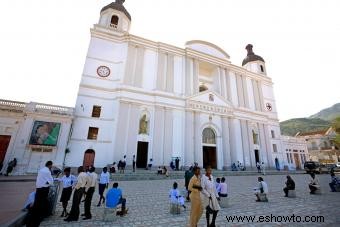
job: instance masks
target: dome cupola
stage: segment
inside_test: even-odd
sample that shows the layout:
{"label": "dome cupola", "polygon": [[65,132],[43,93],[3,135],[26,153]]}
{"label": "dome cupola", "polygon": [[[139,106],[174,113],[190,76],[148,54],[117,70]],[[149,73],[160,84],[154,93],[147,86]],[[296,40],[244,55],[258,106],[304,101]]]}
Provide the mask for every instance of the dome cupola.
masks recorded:
{"label": "dome cupola", "polygon": [[253,51],[253,46],[252,44],[248,44],[245,49],[247,50],[247,55],[242,62],[242,66],[250,71],[257,73],[265,74],[265,63],[264,59],[260,56],[255,54]]}

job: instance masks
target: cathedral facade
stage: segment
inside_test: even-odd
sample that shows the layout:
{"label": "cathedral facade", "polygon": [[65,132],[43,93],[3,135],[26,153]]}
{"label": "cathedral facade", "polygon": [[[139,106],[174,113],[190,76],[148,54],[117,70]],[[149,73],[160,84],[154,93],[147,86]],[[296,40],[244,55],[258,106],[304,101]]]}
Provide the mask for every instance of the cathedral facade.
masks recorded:
{"label": "cathedral facade", "polygon": [[247,54],[241,66],[231,64],[229,56],[223,49],[209,42],[198,40],[189,41],[181,48],[136,36],[129,33],[131,17],[123,4],[124,0],[117,0],[101,9],[99,22],[91,29],[91,38],[76,102],[73,125],[65,161],[65,166],[93,165],[99,167],[119,161],[126,155],[127,165],[131,165],[134,155],[138,168],[145,168],[152,158],[153,165],[167,165],[178,156],[181,166],[188,166],[196,162],[201,166],[209,165],[217,169],[230,169],[231,165],[239,162],[248,168],[255,168],[257,162],[263,162],[268,167],[275,167],[286,159],[280,155],[281,145],[279,123],[271,79],[267,74],[264,59],[253,52],[253,46],[249,44],[246,47]]}

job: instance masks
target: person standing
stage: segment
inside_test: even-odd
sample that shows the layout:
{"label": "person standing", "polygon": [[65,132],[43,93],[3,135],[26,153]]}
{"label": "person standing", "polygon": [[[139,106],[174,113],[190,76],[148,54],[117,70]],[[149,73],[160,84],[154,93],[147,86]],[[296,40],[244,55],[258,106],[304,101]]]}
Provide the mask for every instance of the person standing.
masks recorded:
{"label": "person standing", "polygon": [[[209,165],[206,169],[206,174],[202,176],[201,184],[202,188],[202,193],[204,197],[204,203],[203,207],[206,207],[206,216],[207,226],[211,227],[215,227],[215,222],[218,212],[220,209],[219,202],[218,204],[219,197],[218,193],[217,193],[215,184],[214,179],[212,175],[212,170],[210,166]],[[213,215],[211,223],[210,222],[210,214],[212,214]]]}
{"label": "person standing", "polygon": [[88,179],[88,181],[85,188],[86,194],[84,206],[84,214],[81,216],[85,216],[83,219],[83,220],[87,220],[92,218],[91,209],[91,204],[97,181],[98,176],[97,175],[95,172],[95,167],[91,166],[89,170]]}
{"label": "person standing", "polygon": [[133,168],[133,172],[135,172],[136,165],[135,156],[134,154],[133,156],[133,160],[132,164]]}
{"label": "person standing", "polygon": [[179,161],[180,161],[178,156],[175,160],[176,171],[180,170],[179,169]]}
{"label": "person standing", "polygon": [[256,165],[258,172],[259,173],[261,173],[261,166],[259,162],[257,162]]}
{"label": "person standing", "polygon": [[263,161],[261,164],[261,166],[262,174],[265,175],[265,165]]}
{"label": "person standing", "polygon": [[55,179],[63,183],[63,188],[62,193],[60,198],[60,202],[62,202],[63,211],[61,215],[61,217],[68,216],[67,208],[68,204],[69,199],[70,200],[72,193],[72,188],[75,184],[76,182],[76,178],[75,176],[70,174],[72,168],[68,167],[64,169],[64,176],[61,178],[59,178]]}
{"label": "person standing", "polygon": [[98,208],[101,205],[102,199],[104,204],[105,202],[105,197],[103,195],[106,187],[107,189],[109,184],[110,179],[110,175],[107,170],[107,167],[104,167],[102,173],[100,174],[98,187],[99,191],[100,199],[97,205]]}
{"label": "person standing", "polygon": [[13,160],[8,163],[7,169],[5,174],[3,175],[7,176],[12,172],[14,168],[17,164],[17,160],[15,157]]}
{"label": "person standing", "polygon": [[88,177],[84,170],[83,166],[79,166],[78,169],[78,173],[77,182],[73,189],[75,189],[73,195],[72,206],[69,215],[64,221],[70,222],[73,221],[78,221],[80,210],[79,212],[79,207],[82,197],[84,193],[85,186],[87,183]]}
{"label": "person standing", "polygon": [[27,222],[27,227],[32,227],[39,226],[41,221],[46,217],[50,215],[48,212],[49,210],[48,199],[49,187],[54,184],[53,183],[53,178],[51,174],[51,170],[53,163],[52,161],[47,161],[44,167],[39,170],[36,181],[36,192],[34,202],[32,209],[32,214]]}
{"label": "person standing", "polygon": [[190,201],[189,194],[190,196],[190,192],[188,188],[189,182],[193,176],[194,175],[193,171],[193,167],[191,166],[188,171],[187,169],[185,172],[185,187],[187,191],[186,201],[187,200],[188,201]]}
{"label": "person standing", "polygon": [[291,190],[295,190],[295,183],[293,179],[292,180],[291,176],[288,175],[287,177],[286,186],[287,187],[283,188],[284,194],[285,192],[285,197],[288,197],[288,191]]}
{"label": "person standing", "polygon": [[190,179],[189,183],[188,188],[191,193],[190,194],[191,207],[190,216],[190,227],[196,227],[201,217],[203,212],[201,199],[200,192],[202,191],[200,173],[200,169],[197,165],[193,168],[194,176]]}

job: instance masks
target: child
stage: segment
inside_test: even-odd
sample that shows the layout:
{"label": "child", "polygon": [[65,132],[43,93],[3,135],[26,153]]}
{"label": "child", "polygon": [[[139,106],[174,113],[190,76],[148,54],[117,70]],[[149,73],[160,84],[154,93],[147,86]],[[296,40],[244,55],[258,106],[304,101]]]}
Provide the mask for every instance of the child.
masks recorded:
{"label": "child", "polygon": [[184,199],[180,194],[179,190],[177,189],[178,185],[177,182],[174,182],[173,187],[170,191],[169,196],[171,204],[172,203],[180,204],[180,206],[182,206],[185,210],[186,208],[186,206],[184,204]]}
{"label": "child", "polygon": [[60,181],[63,183],[63,187],[62,194],[60,200],[61,203],[62,201],[63,211],[60,217],[68,216],[67,209],[68,202],[70,199],[72,192],[73,186],[74,186],[76,182],[76,178],[75,176],[70,174],[72,168],[68,167],[64,169],[64,176],[61,178],[57,178],[56,180]]}

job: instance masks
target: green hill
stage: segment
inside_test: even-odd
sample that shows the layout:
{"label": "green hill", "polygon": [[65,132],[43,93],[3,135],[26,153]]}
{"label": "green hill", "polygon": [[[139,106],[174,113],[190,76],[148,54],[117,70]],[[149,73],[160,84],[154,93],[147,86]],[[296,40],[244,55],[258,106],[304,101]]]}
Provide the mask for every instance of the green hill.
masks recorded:
{"label": "green hill", "polygon": [[319,118],[328,121],[333,121],[335,118],[340,116],[340,103],[337,103],[331,107],[324,109],[317,113],[309,117],[310,118]]}
{"label": "green hill", "polygon": [[319,118],[294,118],[296,119],[285,120],[287,121],[280,122],[280,126],[282,135],[294,136],[298,132],[305,132],[322,130],[328,128],[332,124],[328,121],[323,120]]}
{"label": "green hill", "polygon": [[282,135],[294,136],[298,132],[308,132],[322,130],[327,128],[331,126],[331,123],[335,118],[340,116],[340,103],[337,103],[331,107],[324,109],[308,118],[299,118],[291,119],[281,122],[280,121],[280,126]]}

